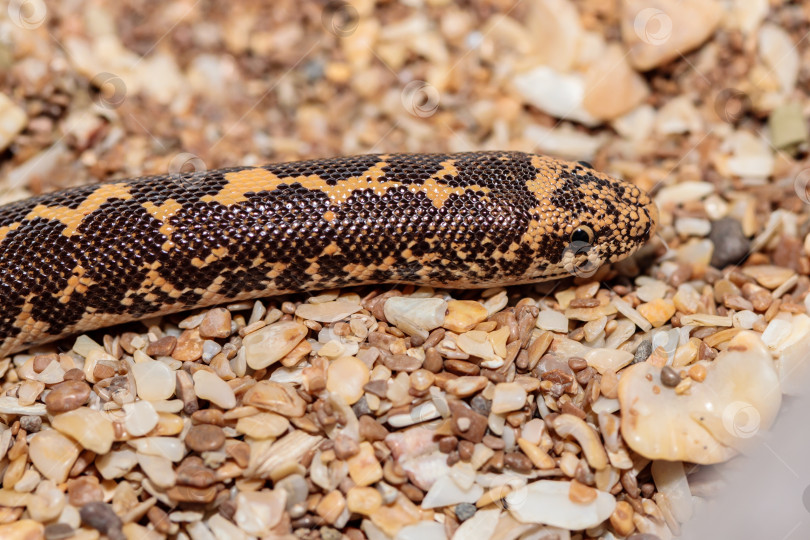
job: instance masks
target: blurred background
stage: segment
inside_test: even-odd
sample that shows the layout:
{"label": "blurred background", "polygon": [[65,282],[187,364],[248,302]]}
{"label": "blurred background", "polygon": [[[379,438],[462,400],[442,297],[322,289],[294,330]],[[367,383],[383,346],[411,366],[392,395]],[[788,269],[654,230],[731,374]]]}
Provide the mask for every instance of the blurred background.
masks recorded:
{"label": "blurred background", "polygon": [[[810,111],[810,3],[779,0],[488,0],[473,1],[425,0],[327,2],[290,0],[223,2],[199,0],[170,1],[4,0],[0,23],[0,203],[59,188],[115,178],[358,153],[515,149],[589,161],[597,168],[656,192],[679,183],[710,187],[713,193],[700,208],[662,204],[662,232],[673,250],[686,242],[672,227],[674,218],[696,212],[734,216],[753,243],[741,248],[766,252],[775,263],[808,274],[808,258],[799,254],[807,231],[810,175],[806,119]],[[787,401],[773,437],[753,449],[751,458],[716,469],[716,479],[703,482],[701,496],[713,496],[683,532],[685,538],[810,538],[809,445],[804,418],[810,404],[797,397]]]}

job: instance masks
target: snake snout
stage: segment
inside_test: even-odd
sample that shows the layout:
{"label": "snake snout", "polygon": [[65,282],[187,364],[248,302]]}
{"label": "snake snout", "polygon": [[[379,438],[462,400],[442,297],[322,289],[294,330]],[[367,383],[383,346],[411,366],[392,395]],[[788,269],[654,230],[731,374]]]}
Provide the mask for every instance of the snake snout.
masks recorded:
{"label": "snake snout", "polygon": [[658,223],[659,217],[659,211],[655,202],[650,201],[644,208],[647,213],[650,222],[648,228],[646,235],[646,239],[649,239],[653,237],[656,231]]}

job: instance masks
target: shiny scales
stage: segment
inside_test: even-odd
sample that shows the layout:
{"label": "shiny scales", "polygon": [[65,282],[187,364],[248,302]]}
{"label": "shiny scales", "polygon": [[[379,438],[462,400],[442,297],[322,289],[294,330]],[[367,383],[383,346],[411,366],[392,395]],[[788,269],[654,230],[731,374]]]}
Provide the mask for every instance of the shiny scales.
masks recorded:
{"label": "shiny scales", "polygon": [[363,284],[404,283],[461,288],[514,284],[558,278],[629,256],[652,236],[658,212],[648,195],[633,185],[617,181],[586,166],[519,152],[475,152],[451,155],[433,154],[368,155],[119,180],[46,194],[0,207],[0,356],[75,333],[125,322],[209,305],[292,292]]}

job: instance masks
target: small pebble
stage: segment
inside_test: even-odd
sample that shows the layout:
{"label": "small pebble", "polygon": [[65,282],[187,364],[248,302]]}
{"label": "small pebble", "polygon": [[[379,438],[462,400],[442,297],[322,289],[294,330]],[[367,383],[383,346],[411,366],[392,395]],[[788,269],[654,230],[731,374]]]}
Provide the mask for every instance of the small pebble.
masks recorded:
{"label": "small pebble", "polygon": [[111,506],[102,502],[91,502],[82,507],[79,512],[82,522],[97,530],[101,533],[105,535],[111,540],[123,540],[125,537],[122,531],[122,520],[116,515]]}
{"label": "small pebble", "polygon": [[669,387],[675,387],[681,382],[681,378],[676,370],[669,366],[664,366],[661,371],[660,377],[662,385]]}
{"label": "small pebble", "polygon": [[248,366],[254,369],[265,368],[280,360],[294,349],[304,338],[308,332],[308,328],[302,324],[292,321],[280,321],[261,328],[245,336],[242,341],[245,351],[245,357]]}
{"label": "small pebble", "polygon": [[666,299],[658,299],[650,302],[639,305],[637,311],[656,328],[668,322],[675,313],[676,309],[672,300]]}
{"label": "small pebble", "polygon": [[68,481],[68,502],[75,507],[80,508],[85,505],[92,502],[102,502],[104,494],[99,482],[98,478],[91,476],[83,476]]}
{"label": "small pebble", "polygon": [[299,474],[293,474],[283,478],[275,483],[275,489],[286,491],[286,507],[288,511],[294,506],[305,501],[309,493],[309,486],[303,476]]}
{"label": "small pebble", "polygon": [[363,440],[371,442],[384,440],[389,433],[385,427],[368,415],[359,416],[359,432],[361,441]]}
{"label": "small pebble", "polygon": [[376,458],[372,445],[368,442],[362,442],[357,454],[347,460],[348,466],[348,471],[351,478],[357,486],[368,486],[382,479],[383,473],[382,468]]}
{"label": "small pebble", "polygon": [[463,522],[472,517],[475,513],[477,509],[476,504],[466,503],[461,503],[455,506],[455,514],[459,521]]}
{"label": "small pebble", "polygon": [[290,425],[289,420],[283,416],[268,412],[264,412],[241,418],[237,422],[235,428],[237,432],[242,433],[255,439],[275,438],[280,436],[286,432]]}
{"label": "small pebble", "polygon": [[74,535],[75,531],[68,523],[58,522],[60,523],[52,523],[46,526],[45,527],[44,532],[45,540],[65,540]]}
{"label": "small pebble", "polygon": [[363,396],[364,390],[364,386],[368,383],[370,374],[368,366],[360,360],[354,357],[348,356],[344,356],[331,362],[327,371],[326,387],[329,391],[337,394],[343,397],[347,404],[351,405],[355,403]]}
{"label": "small pebble", "polygon": [[488,315],[486,308],[480,302],[464,300],[452,300],[447,303],[447,314],[443,323],[444,328],[459,333],[470,331],[479,323],[485,321]]}
{"label": "small pebble", "polygon": [[754,278],[762,286],[771,290],[775,289],[784,283],[796,273],[792,269],[771,265],[752,265],[743,268],[743,272],[747,275]]}
{"label": "small pebble", "polygon": [[328,523],[333,524],[337,521],[343,511],[346,507],[346,501],[343,495],[339,490],[335,490],[328,493],[323,497],[315,508],[315,512]]}
{"label": "small pebble", "polygon": [[481,376],[463,376],[449,380],[446,384],[445,389],[447,392],[458,397],[464,398],[476,394],[485,388],[488,382],[488,378]]}
{"label": "small pebble", "polygon": [[337,301],[332,301],[315,304],[309,303],[300,304],[295,311],[295,316],[322,323],[333,323],[347,318],[354,313],[361,310],[362,306],[353,302]]}
{"label": "small pebble", "polygon": [[382,496],[378,490],[372,487],[357,486],[349,490],[346,497],[347,505],[349,511],[358,513],[364,515],[371,515],[382,506]]}
{"label": "small pebble", "polygon": [[90,386],[81,381],[67,380],[52,387],[45,399],[45,403],[50,414],[55,414],[70,411],[78,408],[87,403],[90,396]]}
{"label": "small pebble", "polygon": [[500,383],[495,386],[492,403],[491,412],[497,414],[501,414],[513,411],[519,410],[525,405],[527,397],[527,392],[519,383]]}
{"label": "small pebble", "polygon": [[172,358],[181,361],[194,361],[201,358],[203,350],[203,340],[198,329],[185,330],[178,338],[176,345],[172,352]]}
{"label": "small pebble", "polygon": [[186,445],[192,450],[198,452],[203,452],[217,450],[222,447],[225,441],[225,435],[220,427],[208,424],[202,424],[191,427],[186,435],[184,440]]}
{"label": "small pebble", "polygon": [[171,355],[177,343],[177,338],[174,336],[164,336],[159,339],[148,344],[145,352],[149,357],[169,356]]}
{"label": "small pebble", "polygon": [[203,349],[202,358],[203,362],[208,363],[216,356],[222,351],[222,346],[218,343],[209,339],[206,339],[203,344]]}
{"label": "small pebble", "polygon": [[106,415],[98,411],[85,407],[80,408],[53,416],[51,423],[53,428],[79,442],[84,448],[99,454],[106,454],[110,449],[115,437],[113,425]]}
{"label": "small pebble", "polygon": [[537,328],[552,332],[563,333],[567,333],[569,328],[569,320],[563,313],[553,310],[541,310],[537,318],[536,323]]}
{"label": "small pebble", "polygon": [[703,382],[705,379],[707,374],[707,370],[704,365],[699,364],[695,364],[690,367],[688,371],[689,377],[698,382]]}
{"label": "small pebble", "polygon": [[149,401],[139,400],[135,402],[124,404],[123,409],[125,414],[124,425],[128,433],[133,436],[137,437],[145,435],[153,429],[157,424],[159,419],[158,415],[153,406]]}
{"label": "small pebble", "polygon": [[[627,536],[634,530],[635,526],[633,520],[634,511],[632,505],[626,501],[618,501],[614,510],[610,517],[610,523],[619,534],[623,536]],[[641,535],[633,535],[637,537]]]}
{"label": "small pebble", "polygon": [[458,437],[474,443],[481,442],[487,428],[487,417],[474,411],[461,401],[454,400],[448,402],[451,412],[451,425],[454,435]]}
{"label": "small pebble", "polygon": [[732,218],[723,218],[712,223],[711,231],[708,236],[714,247],[711,259],[711,265],[716,268],[722,269],[729,265],[741,263],[749,253],[750,249],[750,241],[744,234],[740,221]]}
{"label": "small pebble", "polygon": [[441,326],[444,322],[448,304],[443,298],[414,298],[402,296],[392,296],[385,301],[384,308],[385,317],[390,323],[399,328],[408,335],[422,335],[426,338],[429,332]]}
{"label": "small pebble", "polygon": [[205,339],[227,338],[231,333],[231,315],[230,311],[224,308],[215,308],[208,311],[200,324],[198,328],[200,336]]}
{"label": "small pebble", "polygon": [[166,490],[166,495],[172,500],[176,502],[185,502],[197,504],[206,503],[211,503],[216,495],[216,489],[212,486],[205,488],[197,488],[189,486],[173,486]]}
{"label": "small pebble", "polygon": [[527,474],[531,471],[533,467],[532,463],[527,456],[519,452],[508,452],[504,454],[504,465],[508,468],[517,472]]}
{"label": "small pebble", "polygon": [[169,399],[174,395],[176,384],[175,374],[171,370],[168,365],[160,361],[150,361],[136,363],[132,366],[131,371],[135,379],[138,396],[142,399],[150,401],[159,401]]}
{"label": "small pebble", "polygon": [[652,342],[649,340],[643,340],[639,345],[634,354],[633,364],[646,361],[652,352]]}
{"label": "small pebble", "polygon": [[264,380],[255,384],[243,395],[242,402],[243,405],[251,405],[261,409],[265,409],[287,417],[298,417],[303,416],[306,410],[307,404],[290,385],[280,383],[272,381]]}
{"label": "small pebble", "polygon": [[25,416],[20,416],[20,428],[24,430],[29,434],[36,433],[41,429],[42,425],[42,418],[39,416],[32,416],[29,415]]}
{"label": "small pebble", "polygon": [[226,410],[234,408],[237,402],[233,389],[225,381],[215,374],[203,369],[194,372],[193,378],[194,386],[194,390],[198,398],[207,400],[219,407]]}
{"label": "small pebble", "polygon": [[492,402],[479,394],[479,395],[474,396],[470,402],[470,405],[473,411],[484,416],[490,415]]}

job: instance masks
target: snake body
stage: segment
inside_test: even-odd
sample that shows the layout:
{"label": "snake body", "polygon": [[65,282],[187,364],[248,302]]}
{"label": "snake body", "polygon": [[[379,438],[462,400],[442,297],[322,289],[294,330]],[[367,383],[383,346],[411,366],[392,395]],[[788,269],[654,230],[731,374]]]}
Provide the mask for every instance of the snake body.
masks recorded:
{"label": "snake body", "polygon": [[68,335],[133,320],[226,302],[293,292],[364,284],[401,283],[464,288],[522,283],[565,277],[584,264],[593,266],[627,257],[651,237],[658,215],[648,194],[631,184],[617,181],[584,165],[518,152],[474,152],[459,154],[415,154],[369,155],[136,178],[67,189],[0,206],[0,356]]}

